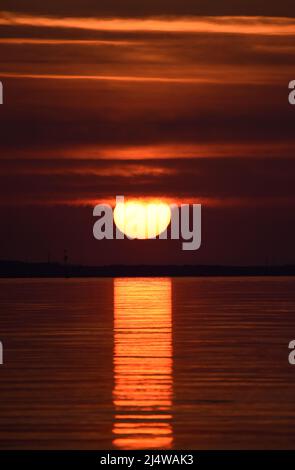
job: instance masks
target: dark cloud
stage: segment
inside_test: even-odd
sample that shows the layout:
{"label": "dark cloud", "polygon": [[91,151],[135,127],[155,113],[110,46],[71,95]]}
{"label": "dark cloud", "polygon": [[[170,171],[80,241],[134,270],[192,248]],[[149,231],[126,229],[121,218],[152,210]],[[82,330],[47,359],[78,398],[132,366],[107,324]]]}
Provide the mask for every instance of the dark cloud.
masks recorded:
{"label": "dark cloud", "polygon": [[[67,154],[85,157],[91,153],[99,157],[103,149],[115,147],[123,153],[125,147],[169,144],[180,145],[201,145],[225,144],[232,146],[250,142],[258,146],[252,150],[259,154],[261,149],[259,145],[289,144],[287,155],[294,153],[294,140],[293,110],[287,103],[287,82],[280,85],[252,85],[220,83],[212,84],[142,83],[102,81],[56,80],[18,80],[4,80],[6,106],[0,116],[1,130],[1,156],[22,152],[27,158],[31,153],[50,156]],[[137,158],[143,157],[139,150]],[[241,150],[236,150],[238,157]]]}
{"label": "dark cloud", "polygon": [[148,65],[155,67],[161,65],[163,70],[169,71],[172,65],[184,68],[185,73],[189,67],[194,67],[214,64],[215,68],[222,65],[249,66],[269,66],[278,65],[292,67],[294,60],[295,46],[293,36],[277,36],[270,42],[269,37],[261,35],[229,34],[221,34],[217,35],[212,33],[192,34],[176,33],[172,34],[139,32],[135,34],[126,32],[106,32],[98,31],[86,33],[82,30],[72,30],[37,28],[32,29],[19,27],[15,28],[1,28],[5,38],[0,38],[1,58],[1,70],[11,69],[12,64],[22,66],[31,64],[32,71],[38,72],[37,65],[47,63],[47,68],[51,73],[60,72],[59,64],[64,63],[64,70],[75,69],[74,63],[79,74],[83,68],[84,74],[100,72],[98,67],[118,64],[113,71],[122,72],[124,66],[135,67],[142,70]]}
{"label": "dark cloud", "polygon": [[[288,83],[292,76],[294,49],[293,35],[239,34],[239,27],[236,34],[197,33],[193,34],[153,32],[92,31],[86,30],[87,34],[96,34],[87,39],[79,28],[73,41],[74,29],[38,27],[26,29],[13,23],[5,31],[15,31],[14,42],[0,41],[1,57],[0,73],[5,87],[5,113],[1,113],[1,155],[46,155],[61,156],[73,152],[77,156],[87,157],[90,153],[99,157],[106,147],[116,147],[118,153],[120,148],[171,144],[180,146],[217,145],[231,145],[233,154],[240,155],[237,146],[252,142],[254,155],[261,153],[261,146],[265,145],[264,153],[273,145],[285,145],[284,155],[291,155],[294,151],[293,111],[288,104]],[[279,20],[265,19],[262,25],[280,24]],[[228,19],[226,24],[235,25],[235,19]],[[16,41],[26,33],[24,41]]]}
{"label": "dark cloud", "polygon": [[220,158],[188,159],[142,160],[134,162],[134,160],[58,160],[54,159],[38,160],[15,160],[2,159],[0,166],[0,174],[3,180],[0,196],[2,204],[11,204],[15,205],[68,203],[93,205],[95,200],[111,199],[120,194],[138,196],[138,187],[145,196],[164,196],[172,199],[195,200],[200,199],[210,205],[235,204],[255,206],[267,205],[280,206],[295,205],[295,159],[283,158],[253,158]]}
{"label": "dark cloud", "polygon": [[265,0],[198,0],[186,0],[181,2],[177,0],[99,0],[52,0],[48,2],[43,2],[32,0],[2,0],[1,7],[4,10],[43,14],[57,15],[96,16],[117,16],[128,17],[132,16],[171,15],[253,15],[276,16],[295,16],[295,8],[293,0],[283,0],[279,2],[272,0],[266,3]]}

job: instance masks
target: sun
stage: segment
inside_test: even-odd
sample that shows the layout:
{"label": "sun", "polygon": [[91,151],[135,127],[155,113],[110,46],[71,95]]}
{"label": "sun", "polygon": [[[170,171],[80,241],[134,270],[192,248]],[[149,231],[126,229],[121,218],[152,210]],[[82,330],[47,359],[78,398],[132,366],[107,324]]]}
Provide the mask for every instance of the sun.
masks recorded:
{"label": "sun", "polygon": [[129,200],[131,201],[118,202],[114,209],[114,220],[117,228],[129,238],[132,239],[149,239],[154,238],[166,230],[171,220],[171,210],[169,205],[164,202],[156,200]]}

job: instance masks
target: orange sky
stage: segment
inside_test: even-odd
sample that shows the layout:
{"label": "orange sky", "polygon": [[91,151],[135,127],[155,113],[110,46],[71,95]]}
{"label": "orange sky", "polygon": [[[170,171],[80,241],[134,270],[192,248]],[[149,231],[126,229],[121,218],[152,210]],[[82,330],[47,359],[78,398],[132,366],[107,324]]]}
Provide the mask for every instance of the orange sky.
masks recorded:
{"label": "orange sky", "polygon": [[295,146],[294,127],[294,110],[288,103],[288,82],[294,78],[295,18],[288,16],[284,1],[280,7],[270,3],[267,17],[258,7],[243,13],[239,1],[234,9],[220,9],[225,2],[213,2],[198,14],[192,1],[189,10],[180,8],[179,3],[142,2],[140,11],[127,2],[125,11],[119,2],[112,7],[103,2],[90,13],[86,5],[77,0],[70,9],[65,1],[40,4],[37,8],[30,0],[23,9],[17,0],[11,0],[11,8],[5,0],[0,18],[1,50],[0,79],[4,83],[5,103],[0,110],[0,173],[3,182],[0,191],[0,207],[37,207],[90,205],[101,199],[112,200],[116,194],[161,196],[170,200],[197,201],[214,208],[248,208],[255,220],[254,207],[280,207],[283,213],[294,207],[295,197],[292,173]]}

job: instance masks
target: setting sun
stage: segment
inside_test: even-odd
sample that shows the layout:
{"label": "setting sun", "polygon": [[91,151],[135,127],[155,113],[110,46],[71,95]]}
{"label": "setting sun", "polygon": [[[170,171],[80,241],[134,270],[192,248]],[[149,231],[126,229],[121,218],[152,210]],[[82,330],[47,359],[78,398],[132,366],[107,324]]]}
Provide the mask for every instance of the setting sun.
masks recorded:
{"label": "setting sun", "polygon": [[171,219],[171,211],[169,206],[167,203],[156,201],[146,201],[132,200],[125,202],[118,202],[114,210],[114,220],[118,229],[128,237],[132,239],[150,239],[155,237],[165,231],[169,224]]}

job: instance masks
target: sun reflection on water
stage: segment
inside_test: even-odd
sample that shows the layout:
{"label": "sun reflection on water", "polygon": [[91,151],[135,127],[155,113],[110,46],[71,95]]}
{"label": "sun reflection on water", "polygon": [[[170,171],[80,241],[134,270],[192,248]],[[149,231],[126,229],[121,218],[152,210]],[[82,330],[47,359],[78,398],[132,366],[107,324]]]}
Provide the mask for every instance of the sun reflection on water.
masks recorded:
{"label": "sun reflection on water", "polygon": [[113,446],[120,449],[144,449],[148,448],[169,449],[173,446],[172,409],[173,380],[172,375],[172,319],[171,296],[171,279],[146,279],[119,278],[114,280],[114,379],[113,402],[115,410],[115,416],[113,428]]}

